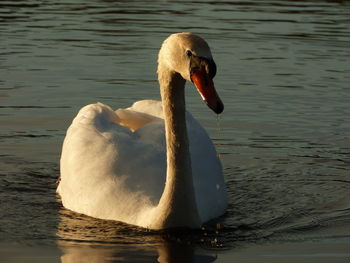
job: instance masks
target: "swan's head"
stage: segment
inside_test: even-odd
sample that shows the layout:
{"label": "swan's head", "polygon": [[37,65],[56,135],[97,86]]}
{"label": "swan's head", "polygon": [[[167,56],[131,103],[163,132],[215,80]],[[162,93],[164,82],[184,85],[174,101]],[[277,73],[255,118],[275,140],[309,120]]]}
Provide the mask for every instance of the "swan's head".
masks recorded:
{"label": "swan's head", "polygon": [[206,103],[215,113],[219,114],[223,111],[224,106],[215,89],[213,79],[216,73],[216,65],[214,61],[208,44],[200,37],[191,33],[177,33],[169,36],[163,43],[158,57],[159,71],[161,67],[166,67],[168,70],[179,73],[185,80],[193,82],[202,98]]}

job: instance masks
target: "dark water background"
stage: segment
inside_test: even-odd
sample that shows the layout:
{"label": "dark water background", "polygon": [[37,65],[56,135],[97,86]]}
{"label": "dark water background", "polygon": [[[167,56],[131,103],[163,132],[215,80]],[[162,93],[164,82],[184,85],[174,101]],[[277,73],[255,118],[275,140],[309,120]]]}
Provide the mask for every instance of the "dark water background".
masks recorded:
{"label": "dark water background", "polygon": [[[0,1],[0,251],[6,262],[22,262],[21,254],[29,262],[76,262],[79,258],[86,262],[157,262],[219,262],[350,262],[350,10],[349,1],[173,1]],[[55,183],[59,175],[59,162],[61,146],[67,127],[81,106],[98,101],[108,104],[115,108],[127,107],[134,101],[147,98],[158,99],[159,93],[156,78],[156,56],[161,43],[170,33],[188,31],[198,33],[209,42],[218,68],[218,73],[215,79],[217,89],[225,104],[225,111],[219,122],[203,103],[195,90],[188,83],[187,94],[188,109],[208,130],[221,156],[231,204],[224,216],[200,230],[169,233],[149,232],[119,223],[93,219],[64,210],[55,192]]]}

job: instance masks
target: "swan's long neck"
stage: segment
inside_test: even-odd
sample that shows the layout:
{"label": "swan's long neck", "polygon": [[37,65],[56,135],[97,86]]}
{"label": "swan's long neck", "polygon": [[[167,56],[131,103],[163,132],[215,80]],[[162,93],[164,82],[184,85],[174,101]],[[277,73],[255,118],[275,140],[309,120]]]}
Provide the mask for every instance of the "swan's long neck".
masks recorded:
{"label": "swan's long neck", "polygon": [[165,188],[157,208],[161,218],[159,223],[162,224],[162,228],[173,227],[175,226],[200,227],[200,222],[195,197],[192,174],[190,154],[185,115],[185,102],[184,89],[185,81],[180,74],[162,69],[158,71],[162,99],[165,124],[167,155],[167,171]]}

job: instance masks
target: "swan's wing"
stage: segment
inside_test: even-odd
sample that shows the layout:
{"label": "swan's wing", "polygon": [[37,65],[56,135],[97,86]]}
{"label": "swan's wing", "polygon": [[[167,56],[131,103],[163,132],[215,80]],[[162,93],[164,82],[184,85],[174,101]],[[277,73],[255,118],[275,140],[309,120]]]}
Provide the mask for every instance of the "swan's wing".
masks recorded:
{"label": "swan's wing", "polygon": [[162,103],[161,101],[151,100],[142,100],[134,103],[129,109],[134,110],[134,111],[143,113],[162,119],[164,119],[163,111],[162,107]]}
{"label": "swan's wing", "polygon": [[120,118],[112,109],[105,105],[99,103],[86,106],[81,109],[69,128],[63,146],[61,160],[61,180],[57,190],[65,207],[74,211],[100,218],[118,220],[137,225],[138,216],[145,210],[157,204],[164,187],[165,177],[165,164],[164,139],[159,141],[160,133],[150,133],[154,129],[165,130],[162,122],[152,121],[139,128],[136,133],[119,124]]}
{"label": "swan's wing", "polygon": [[186,119],[187,121],[187,128],[189,137],[191,160],[195,191],[196,191],[196,200],[200,216],[203,222],[207,221],[223,214],[227,205],[227,195],[223,175],[222,166],[212,141],[203,127],[194,119],[190,113],[187,113]]}
{"label": "swan's wing", "polygon": [[130,108],[124,109],[119,109],[115,111],[115,112],[118,117],[118,123],[124,126],[129,128],[130,130],[134,131],[138,129],[151,122],[156,122],[163,118],[162,105],[160,101],[150,100],[143,100],[135,102]]}
{"label": "swan's wing", "polygon": [[[186,122],[189,139],[192,170],[196,195],[196,199],[201,219],[204,222],[223,214],[227,206],[227,196],[223,174],[222,166],[214,145],[206,131],[194,117],[188,112],[186,112]],[[161,124],[163,125],[163,114],[162,105],[160,101],[145,100],[134,103],[130,109],[161,119]],[[152,127],[146,126],[139,132],[143,138],[147,138],[148,134],[153,136],[149,139],[153,140],[154,136],[158,136],[156,141],[164,141],[164,126],[158,129],[147,129]]]}
{"label": "swan's wing", "polygon": [[[193,117],[188,111],[186,114],[187,129],[189,138],[192,170],[196,195],[196,199],[201,219],[204,222],[223,214],[227,206],[227,196],[221,163],[213,143],[206,131]],[[163,143],[165,149],[163,113],[161,101],[144,100],[136,102],[128,109],[153,117],[153,123],[157,122],[160,126],[157,130],[150,125],[146,125],[137,131],[140,137],[151,141],[156,140]]]}

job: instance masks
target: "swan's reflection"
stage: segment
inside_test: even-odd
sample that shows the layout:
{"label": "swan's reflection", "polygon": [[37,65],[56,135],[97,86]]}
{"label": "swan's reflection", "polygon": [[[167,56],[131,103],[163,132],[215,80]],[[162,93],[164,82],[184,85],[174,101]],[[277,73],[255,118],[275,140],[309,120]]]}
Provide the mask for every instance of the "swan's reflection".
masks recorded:
{"label": "swan's reflection", "polygon": [[191,262],[206,263],[215,261],[216,257],[200,253],[195,249],[193,245],[182,244],[178,242],[168,240],[162,235],[129,226],[118,222],[101,220],[96,219],[81,215],[62,209],[60,212],[60,220],[57,231],[59,239],[58,244],[62,252],[61,261],[64,263],[71,263],[90,262],[94,263],[115,262],[155,262],[168,263]]}

